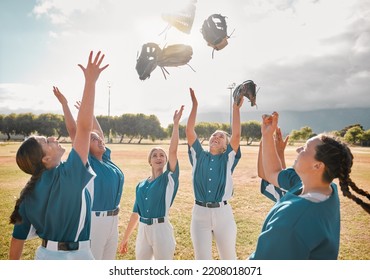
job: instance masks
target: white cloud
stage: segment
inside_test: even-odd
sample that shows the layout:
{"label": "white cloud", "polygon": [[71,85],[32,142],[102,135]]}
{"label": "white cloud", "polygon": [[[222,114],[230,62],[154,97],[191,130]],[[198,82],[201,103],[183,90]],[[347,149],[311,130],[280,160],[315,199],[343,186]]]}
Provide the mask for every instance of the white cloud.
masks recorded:
{"label": "white cloud", "polygon": [[99,0],[80,0],[76,1],[72,0],[38,0],[37,5],[34,7],[33,12],[37,17],[43,16],[44,15],[50,18],[53,24],[62,24],[67,22],[69,17],[70,17],[75,13],[85,13],[92,10],[96,9],[101,1]]}
{"label": "white cloud", "polygon": [[[6,68],[7,77],[12,75],[12,80],[27,88],[2,86],[0,93],[0,100],[13,108],[28,107],[37,110],[53,107],[44,104],[55,104],[50,87],[55,84],[61,88],[73,102],[78,99],[82,92],[83,77],[76,64],[85,62],[89,51],[101,50],[106,53],[106,62],[111,64],[102,74],[97,86],[96,114],[106,114],[108,104],[107,81],[111,81],[111,114],[136,113],[156,114],[164,125],[172,121],[172,112],[182,104],[186,105],[184,115],[190,110],[189,86],[193,87],[197,93],[201,111],[229,112],[229,94],[228,85],[233,82],[240,83],[247,79],[252,79],[261,87],[257,103],[260,110],[273,108],[292,109],[292,100],[297,101],[293,109],[322,108],[326,106],[340,106],[350,91],[352,99],[346,103],[355,106],[370,106],[367,96],[369,90],[370,54],[368,47],[370,43],[370,1],[346,1],[328,0],[322,1],[288,0],[281,1],[269,0],[207,0],[197,1],[195,18],[191,34],[185,34],[173,28],[161,35],[167,24],[161,17],[162,12],[178,9],[181,0],[138,0],[133,2],[110,0],[79,1],[69,0],[39,0],[33,10],[34,16],[43,19],[42,23],[48,22],[45,44],[39,44],[43,49],[32,50],[33,41],[21,40],[33,60],[27,65],[10,50],[6,50],[5,65],[13,65]],[[195,69],[195,73],[187,66],[167,69],[170,73],[165,80],[159,68],[155,69],[148,80],[140,81],[135,68],[137,54],[143,44],[150,41],[157,42],[162,48],[165,44],[182,43],[191,45],[194,53],[189,64]],[[202,21],[212,13],[220,13],[227,16],[229,34],[235,29],[227,47],[215,53],[212,60],[212,49],[208,47],[200,32]],[[17,104],[10,103],[13,98],[17,100]],[[18,30],[8,30],[14,33]]]}

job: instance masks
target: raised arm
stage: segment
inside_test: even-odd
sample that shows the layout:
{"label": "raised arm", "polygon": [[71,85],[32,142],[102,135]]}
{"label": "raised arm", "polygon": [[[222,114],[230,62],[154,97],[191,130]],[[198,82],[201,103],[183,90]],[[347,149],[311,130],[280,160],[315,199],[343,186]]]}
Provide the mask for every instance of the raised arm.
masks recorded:
{"label": "raised arm", "polygon": [[266,178],[264,172],[262,158],[262,138],[259,145],[259,146],[257,162],[257,171],[258,177],[260,177],[262,179],[266,180]]}
{"label": "raised arm", "polygon": [[[96,132],[100,137],[104,142],[105,137],[104,139],[104,133],[95,115],[93,117],[93,126],[92,130]],[[81,105],[81,103],[80,101],[76,101],[75,105],[74,105],[76,109],[80,110],[79,109]]]}
{"label": "raised arm", "polygon": [[169,166],[171,171],[175,171],[176,165],[178,159],[177,154],[179,138],[179,124],[182,114],[184,108],[185,107],[181,105],[180,110],[176,110],[173,117],[173,128],[169,149],[169,157],[168,162],[169,160]]}
{"label": "raised arm", "polygon": [[239,106],[234,100],[233,107],[232,127],[232,132],[230,140],[230,144],[234,151],[236,152],[239,148],[240,144],[241,132],[240,111],[240,109],[244,101],[244,96],[239,102]]}
{"label": "raised arm", "polygon": [[58,88],[54,86],[53,88],[53,92],[55,96],[58,100],[62,106],[65,122],[66,128],[71,139],[73,144],[76,133],[76,128],[77,128],[75,119],[74,119],[69,107],[68,102],[64,95],[62,94]]}
{"label": "raised arm", "polygon": [[[281,131],[280,127],[277,127],[275,134],[274,140],[277,153],[281,163],[281,167],[284,169],[286,168],[285,155],[285,149],[288,142],[289,136],[289,135],[283,140]],[[257,166],[258,176],[263,179],[267,180],[265,175],[264,172],[262,158],[262,139],[261,139],[259,147],[258,158]]]}
{"label": "raised arm", "polygon": [[192,101],[192,107],[187,123],[186,129],[186,133],[187,141],[189,146],[192,146],[195,141],[197,137],[195,130],[195,125],[197,112],[198,104],[194,91],[191,87],[190,89],[190,93]]}
{"label": "raised arm", "polygon": [[93,61],[93,52],[90,53],[86,69],[80,64],[77,65],[82,69],[85,77],[85,84],[80,108],[78,113],[77,122],[77,127],[75,139],[74,144],[74,149],[79,155],[83,163],[86,163],[88,157],[90,138],[90,133],[92,129],[92,121],[94,114],[95,89],[95,85],[100,73],[109,65],[99,68],[104,58],[104,53],[102,56],[99,50]]}
{"label": "raised arm", "polygon": [[280,127],[277,127],[275,134],[275,142],[276,150],[280,160],[282,168],[284,169],[286,168],[285,155],[285,149],[287,145],[289,139],[289,135],[288,134],[284,140],[283,141],[282,133]]}
{"label": "raised arm", "polygon": [[278,182],[278,174],[282,169],[281,162],[278,155],[276,148],[274,137],[274,133],[277,129],[278,117],[278,113],[274,112],[271,118],[263,114],[262,119],[263,117],[261,129],[262,135],[262,162],[264,174],[267,181],[278,187],[279,187]]}

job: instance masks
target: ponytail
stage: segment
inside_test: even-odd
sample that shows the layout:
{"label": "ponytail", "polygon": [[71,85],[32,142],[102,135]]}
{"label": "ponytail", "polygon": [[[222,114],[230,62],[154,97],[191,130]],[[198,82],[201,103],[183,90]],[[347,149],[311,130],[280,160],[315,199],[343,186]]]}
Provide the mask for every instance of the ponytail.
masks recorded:
{"label": "ponytail", "polygon": [[41,146],[33,136],[24,141],[21,145],[17,152],[16,156],[16,160],[17,164],[22,171],[28,174],[32,175],[28,182],[22,190],[20,196],[17,200],[13,211],[10,217],[10,224],[18,224],[22,222],[22,218],[19,212],[19,208],[21,203],[34,189],[37,181],[41,176],[45,168],[42,161],[44,154]]}

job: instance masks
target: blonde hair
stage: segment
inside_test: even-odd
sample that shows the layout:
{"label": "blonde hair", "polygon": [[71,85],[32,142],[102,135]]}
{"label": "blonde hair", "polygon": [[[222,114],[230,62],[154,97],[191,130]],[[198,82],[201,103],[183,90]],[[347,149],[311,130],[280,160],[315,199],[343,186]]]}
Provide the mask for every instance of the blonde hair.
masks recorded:
{"label": "blonde hair", "polygon": [[212,133],[212,135],[219,132],[220,133],[224,134],[225,135],[226,143],[227,146],[230,142],[230,137],[229,133],[223,130],[216,130],[216,131]]}
{"label": "blonde hair", "polygon": [[158,150],[162,151],[165,155],[166,157],[166,161],[167,159],[167,155],[165,151],[164,152],[163,148],[159,147],[154,147],[154,149],[153,147],[149,153],[148,158],[149,165],[150,164],[150,160],[153,153]]}

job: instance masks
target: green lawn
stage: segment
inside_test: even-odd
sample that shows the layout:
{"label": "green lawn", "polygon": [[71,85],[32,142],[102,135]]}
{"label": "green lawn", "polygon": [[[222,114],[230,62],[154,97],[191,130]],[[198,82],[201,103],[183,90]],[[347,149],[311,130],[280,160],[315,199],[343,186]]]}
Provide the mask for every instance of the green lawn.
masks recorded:
{"label": "green lawn", "polygon": [[[273,203],[260,194],[256,166],[258,145],[242,146],[242,157],[233,175],[235,188],[233,198],[230,202],[233,208],[236,222],[238,227],[237,244],[237,254],[239,259],[246,259],[253,251],[264,219]],[[14,206],[15,199],[30,176],[21,172],[15,164],[15,153],[20,143],[0,144],[0,259],[7,259],[12,228],[9,224],[9,216]],[[186,142],[181,141],[179,148],[180,184],[178,194],[170,211],[170,218],[175,231],[177,244],[176,248],[175,259],[190,260],[194,258],[192,244],[190,238],[190,222],[193,203],[193,192],[191,184],[191,167],[188,159]],[[123,171],[125,175],[124,191],[122,196],[119,229],[121,238],[131,214],[134,198],[134,190],[138,181],[150,175],[150,169],[147,162],[147,155],[153,144],[147,143],[142,145],[132,144],[113,144],[109,145],[112,151],[112,159]],[[352,201],[340,195],[342,215],[341,228],[341,238],[339,259],[352,260],[370,260],[370,216]],[[355,159],[354,166],[352,170],[352,179],[362,188],[370,192],[370,149],[356,147],[352,149]],[[23,259],[33,259],[35,249],[39,244],[39,240],[26,241]],[[117,259],[134,259],[134,254],[136,230],[130,241],[129,253],[125,255],[117,254]],[[291,164],[295,157],[295,147],[288,146],[286,151],[287,165]],[[163,148],[168,149],[168,143],[159,143]],[[214,245],[214,259],[218,258],[217,252]],[[66,150],[70,152],[70,145],[65,143]]]}

